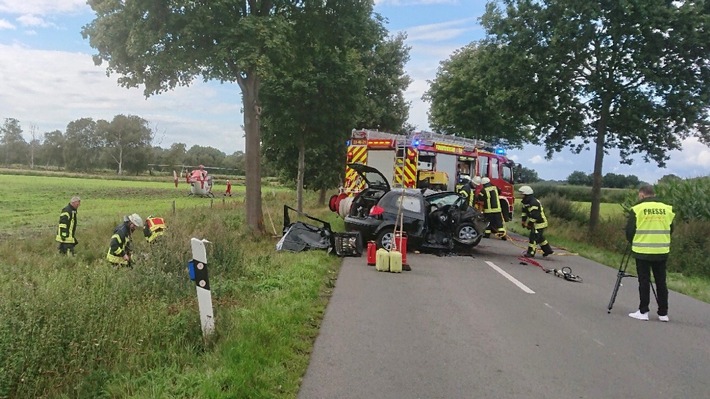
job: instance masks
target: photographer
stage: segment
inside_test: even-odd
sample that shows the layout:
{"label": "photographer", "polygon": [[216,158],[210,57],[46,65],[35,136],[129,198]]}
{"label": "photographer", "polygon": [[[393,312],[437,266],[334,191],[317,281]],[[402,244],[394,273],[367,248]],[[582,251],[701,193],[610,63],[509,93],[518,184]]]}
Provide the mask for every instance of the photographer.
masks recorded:
{"label": "photographer", "polygon": [[626,227],[626,238],[631,244],[631,255],[635,258],[638,277],[640,302],[639,309],[628,316],[640,320],[649,320],[650,286],[650,274],[652,270],[656,282],[657,294],[658,316],[660,321],[668,322],[668,291],[666,283],[666,264],[670,248],[674,214],[672,207],[656,199],[653,187],[649,185],[644,185],[639,190],[638,194],[639,202],[632,207]]}

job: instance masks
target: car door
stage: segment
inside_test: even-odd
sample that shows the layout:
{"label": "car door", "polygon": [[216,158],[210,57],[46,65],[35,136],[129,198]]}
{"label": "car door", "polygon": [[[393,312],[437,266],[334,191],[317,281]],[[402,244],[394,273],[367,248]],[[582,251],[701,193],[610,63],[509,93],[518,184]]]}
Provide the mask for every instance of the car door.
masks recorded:
{"label": "car door", "polygon": [[[426,205],[423,197],[418,190],[395,190],[388,195],[389,199],[386,210],[392,213],[392,217],[396,218],[401,205],[401,207],[404,230],[409,236],[414,238],[423,236],[425,227]],[[399,220],[396,222],[399,224]]]}

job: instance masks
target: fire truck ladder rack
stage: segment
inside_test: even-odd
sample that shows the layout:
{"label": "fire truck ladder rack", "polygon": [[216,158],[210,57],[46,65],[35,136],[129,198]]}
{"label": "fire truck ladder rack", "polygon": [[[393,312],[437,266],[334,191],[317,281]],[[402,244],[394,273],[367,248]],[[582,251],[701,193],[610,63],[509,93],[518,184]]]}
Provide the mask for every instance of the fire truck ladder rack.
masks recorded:
{"label": "fire truck ladder rack", "polygon": [[465,147],[476,148],[482,148],[488,146],[488,143],[482,140],[453,136],[430,132],[414,132],[409,134],[412,138],[417,137],[422,142],[433,142],[457,145]]}

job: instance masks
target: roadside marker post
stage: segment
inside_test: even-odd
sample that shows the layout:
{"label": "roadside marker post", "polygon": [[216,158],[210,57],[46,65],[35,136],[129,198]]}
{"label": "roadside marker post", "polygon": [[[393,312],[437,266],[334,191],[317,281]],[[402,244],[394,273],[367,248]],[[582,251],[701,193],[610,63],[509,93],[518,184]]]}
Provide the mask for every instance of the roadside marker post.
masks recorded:
{"label": "roadside marker post", "polygon": [[209,241],[195,238],[191,238],[191,244],[193,259],[188,264],[188,269],[191,280],[195,281],[203,337],[206,338],[214,332],[215,325],[210,287],[209,283],[205,243],[209,243]]}

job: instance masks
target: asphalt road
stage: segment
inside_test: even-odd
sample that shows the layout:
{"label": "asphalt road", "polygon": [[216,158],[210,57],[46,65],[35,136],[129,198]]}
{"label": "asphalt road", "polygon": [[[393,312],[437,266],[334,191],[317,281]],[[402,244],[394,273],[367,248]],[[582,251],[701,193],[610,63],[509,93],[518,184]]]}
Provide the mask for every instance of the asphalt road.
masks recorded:
{"label": "asphalt road", "polygon": [[637,279],[625,278],[611,313],[606,310],[618,270],[558,250],[550,259],[535,258],[546,268],[569,267],[585,281],[577,284],[545,273],[539,267],[519,264],[522,242],[514,243],[485,238],[471,256],[438,256],[408,253],[407,258],[413,270],[399,274],[378,272],[366,264],[366,258],[345,258],[301,387],[298,398],[361,398],[366,399],[451,398],[710,398],[710,305],[674,292],[669,297],[669,324],[657,321],[655,302],[651,307],[651,320],[647,322],[630,319],[627,314],[638,309]]}

